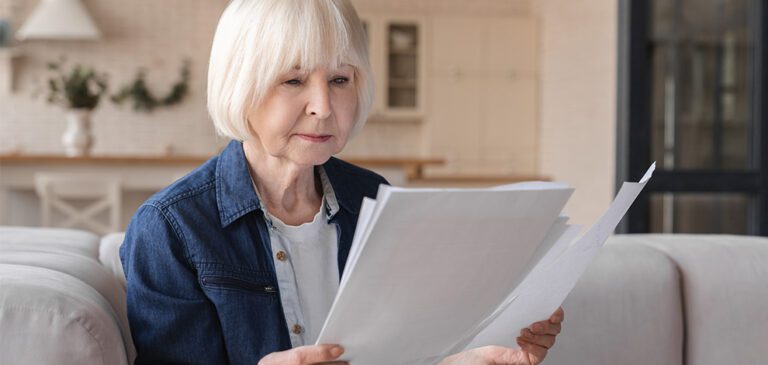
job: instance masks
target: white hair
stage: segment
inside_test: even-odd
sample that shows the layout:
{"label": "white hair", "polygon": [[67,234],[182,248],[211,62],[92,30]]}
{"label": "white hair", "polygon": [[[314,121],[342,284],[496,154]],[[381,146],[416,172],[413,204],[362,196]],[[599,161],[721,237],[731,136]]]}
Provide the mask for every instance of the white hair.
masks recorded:
{"label": "white hair", "polygon": [[305,71],[321,66],[337,67],[346,63],[355,69],[354,82],[357,89],[357,108],[352,136],[356,135],[364,125],[373,100],[374,88],[365,32],[356,12],[348,0],[232,0],[223,13],[219,21],[212,45],[208,76],[208,110],[219,135],[243,141],[251,137],[246,116],[252,107],[257,107],[279,76],[298,66]]}

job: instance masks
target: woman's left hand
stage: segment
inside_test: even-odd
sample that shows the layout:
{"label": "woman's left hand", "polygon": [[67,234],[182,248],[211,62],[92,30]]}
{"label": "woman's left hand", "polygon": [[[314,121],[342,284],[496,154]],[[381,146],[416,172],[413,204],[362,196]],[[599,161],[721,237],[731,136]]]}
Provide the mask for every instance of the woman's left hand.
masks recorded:
{"label": "woman's left hand", "polygon": [[498,346],[487,346],[468,350],[444,359],[439,365],[475,364],[480,365],[536,365],[541,363],[546,356],[548,351],[555,343],[555,337],[561,332],[561,324],[564,318],[564,312],[561,306],[547,321],[537,322],[526,328],[522,329],[516,340],[521,349],[514,349]]}

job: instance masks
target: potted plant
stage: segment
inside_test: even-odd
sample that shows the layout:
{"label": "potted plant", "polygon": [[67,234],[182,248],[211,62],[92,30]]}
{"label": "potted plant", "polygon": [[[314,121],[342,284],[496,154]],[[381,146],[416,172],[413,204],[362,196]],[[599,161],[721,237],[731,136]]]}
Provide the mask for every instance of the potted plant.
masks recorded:
{"label": "potted plant", "polygon": [[66,156],[80,156],[87,155],[90,151],[93,141],[90,124],[90,117],[93,110],[98,106],[100,98],[107,92],[107,80],[106,75],[98,73],[91,68],[80,65],[75,65],[67,71],[63,69],[64,59],[57,62],[48,63],[48,67],[55,75],[48,80],[48,101],[64,106],[67,110],[66,116],[67,127],[62,137]]}

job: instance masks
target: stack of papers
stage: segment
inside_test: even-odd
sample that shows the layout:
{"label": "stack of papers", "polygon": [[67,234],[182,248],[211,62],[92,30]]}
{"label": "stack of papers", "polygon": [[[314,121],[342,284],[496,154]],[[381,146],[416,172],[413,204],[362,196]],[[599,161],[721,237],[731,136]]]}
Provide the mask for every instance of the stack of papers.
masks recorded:
{"label": "stack of papers", "polygon": [[506,185],[488,189],[410,189],[382,186],[375,200],[366,198],[363,202],[352,246],[338,292],[317,343],[338,344],[346,348],[341,360],[357,364],[436,364],[445,357],[469,348],[487,345],[514,347],[519,330],[535,322],[547,319],[562,303],[647,182],[655,167],[654,163],[638,183],[624,183],[612,204],[592,228],[577,239],[581,227],[568,224],[568,218],[560,213],[574,190],[561,183],[535,182]]}

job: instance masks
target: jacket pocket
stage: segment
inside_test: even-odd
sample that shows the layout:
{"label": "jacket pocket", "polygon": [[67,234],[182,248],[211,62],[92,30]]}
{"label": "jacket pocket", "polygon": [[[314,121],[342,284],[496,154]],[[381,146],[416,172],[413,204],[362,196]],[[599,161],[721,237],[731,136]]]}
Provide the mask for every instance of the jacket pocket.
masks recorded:
{"label": "jacket pocket", "polygon": [[252,279],[246,280],[229,276],[217,275],[203,275],[201,278],[201,283],[203,287],[214,289],[232,290],[249,292],[266,295],[275,295],[278,291],[277,285],[274,284],[265,280]]}

